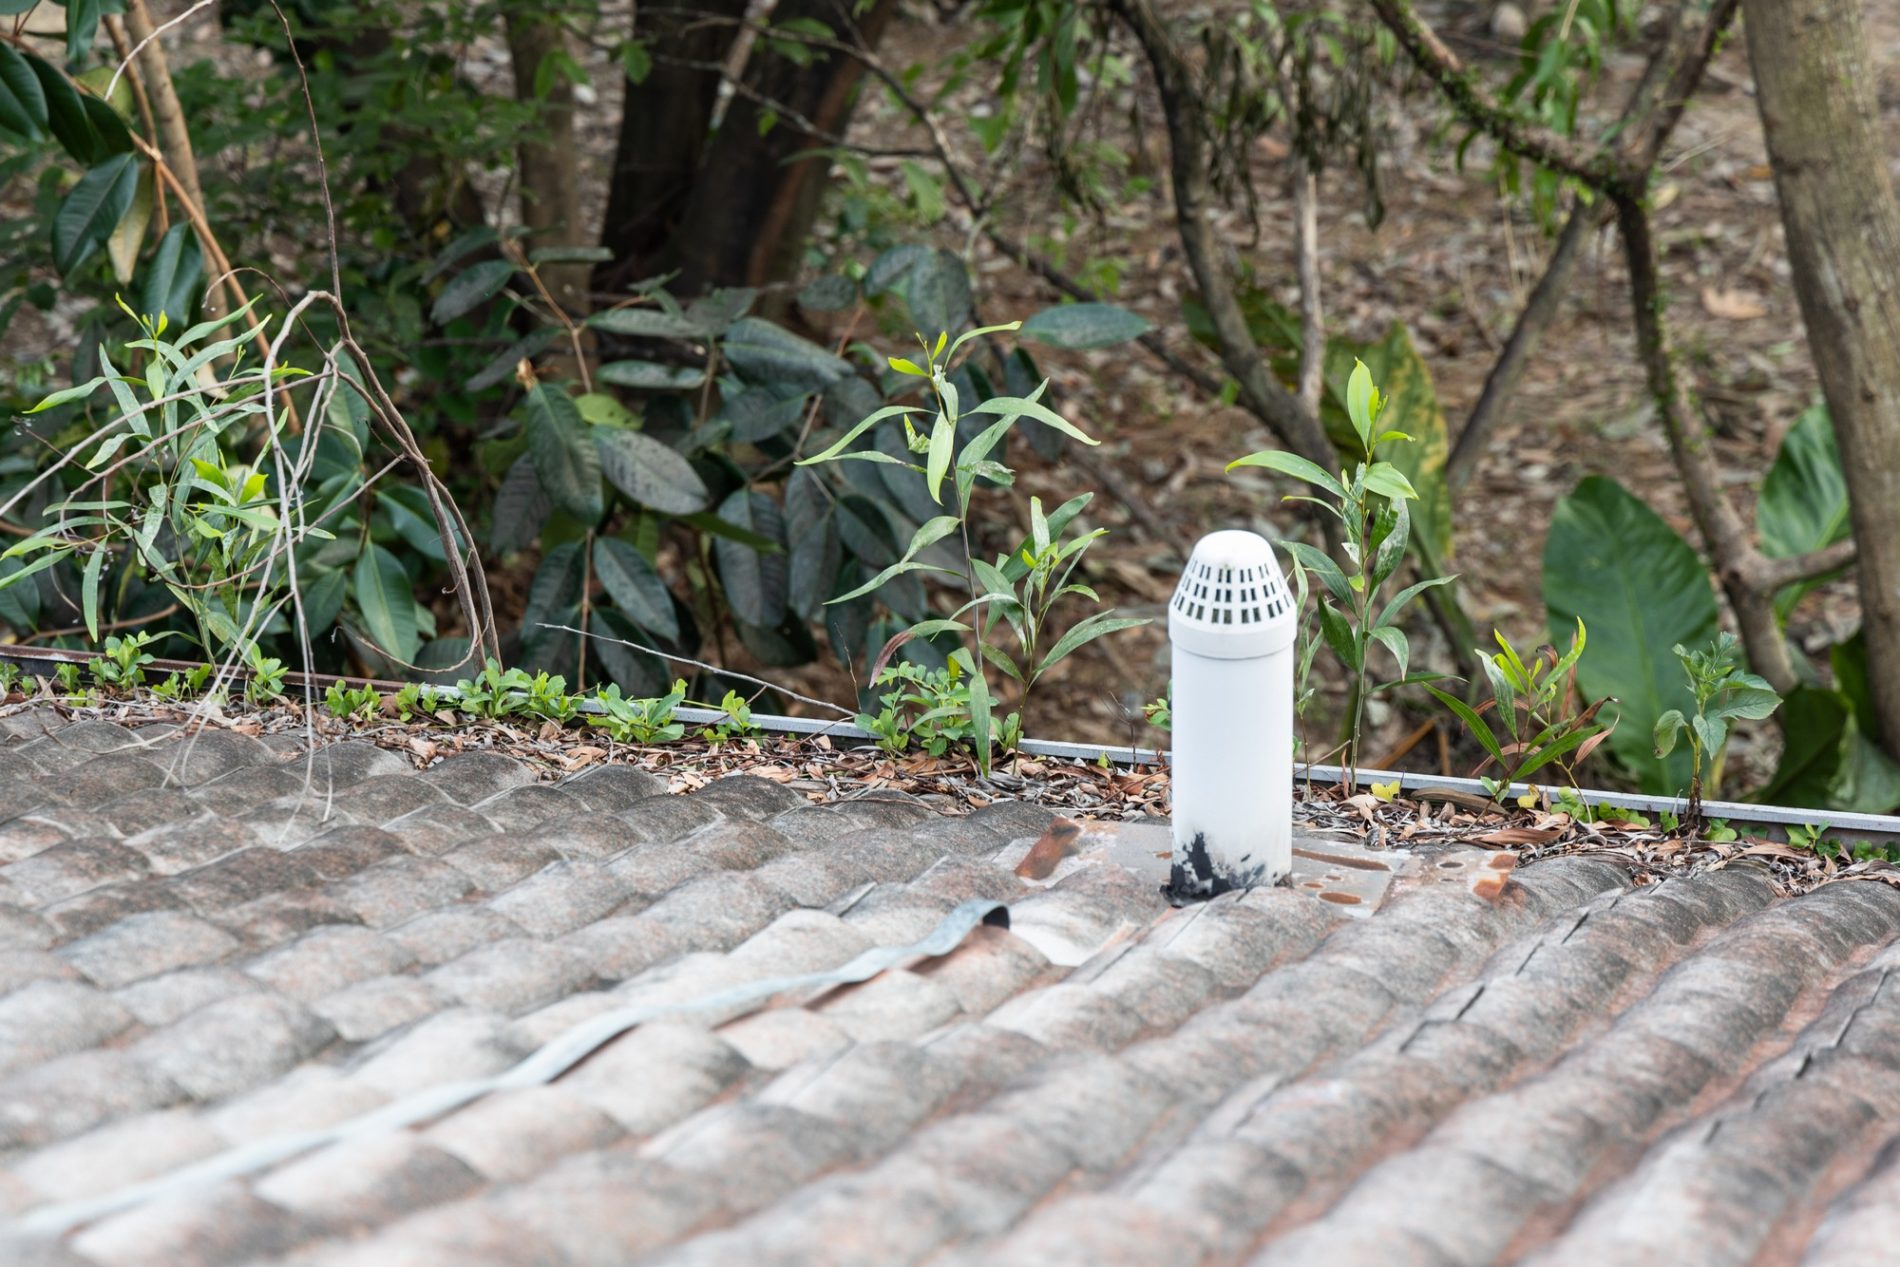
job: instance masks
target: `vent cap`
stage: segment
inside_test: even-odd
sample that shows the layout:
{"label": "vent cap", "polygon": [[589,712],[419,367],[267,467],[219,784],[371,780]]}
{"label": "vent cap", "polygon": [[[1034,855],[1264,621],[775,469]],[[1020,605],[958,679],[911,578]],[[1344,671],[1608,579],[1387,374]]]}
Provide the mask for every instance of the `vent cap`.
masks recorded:
{"label": "vent cap", "polygon": [[1288,646],[1294,639],[1297,623],[1293,600],[1270,544],[1258,534],[1242,530],[1224,530],[1207,535],[1198,542],[1169,605],[1169,637],[1175,647],[1214,659],[1244,659],[1269,655]]}

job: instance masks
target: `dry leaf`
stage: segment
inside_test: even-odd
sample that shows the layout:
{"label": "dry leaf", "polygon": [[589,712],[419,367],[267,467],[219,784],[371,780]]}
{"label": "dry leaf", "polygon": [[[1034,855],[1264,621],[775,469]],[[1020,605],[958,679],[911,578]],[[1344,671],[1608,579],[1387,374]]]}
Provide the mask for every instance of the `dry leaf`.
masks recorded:
{"label": "dry leaf", "polygon": [[1721,319],[1743,321],[1758,319],[1768,314],[1768,309],[1760,300],[1744,291],[1733,289],[1718,290],[1712,287],[1704,287],[1700,294],[1702,305],[1709,314]]}

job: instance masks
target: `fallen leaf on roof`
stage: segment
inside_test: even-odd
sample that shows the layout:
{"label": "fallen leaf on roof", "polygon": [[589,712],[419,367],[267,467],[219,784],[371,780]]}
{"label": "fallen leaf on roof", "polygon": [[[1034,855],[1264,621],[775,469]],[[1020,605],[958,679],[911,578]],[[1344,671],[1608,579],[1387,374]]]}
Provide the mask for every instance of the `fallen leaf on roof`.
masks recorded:
{"label": "fallen leaf on roof", "polygon": [[1016,868],[1016,874],[1024,879],[1045,880],[1052,874],[1063,859],[1076,853],[1081,835],[1081,825],[1070,819],[1057,817],[1024,856]]}

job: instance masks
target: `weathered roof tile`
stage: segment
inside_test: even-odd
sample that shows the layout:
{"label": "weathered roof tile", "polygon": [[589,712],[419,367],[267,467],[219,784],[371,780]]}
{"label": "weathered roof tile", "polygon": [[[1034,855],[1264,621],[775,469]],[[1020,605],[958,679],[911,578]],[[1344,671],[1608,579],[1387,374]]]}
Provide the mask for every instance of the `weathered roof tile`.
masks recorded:
{"label": "weathered roof tile", "polygon": [[177,911],[162,910],[130,916],[61,948],[57,953],[92,982],[114,989],[173,969],[215,962],[238,949],[238,943],[230,934],[200,918]]}
{"label": "weathered roof tile", "polygon": [[128,1050],[138,1061],[200,1100],[218,1099],[253,1088],[290,1069],[331,1042],[335,1031],[306,1008],[273,995],[246,993],[206,1005],[137,1041]]}

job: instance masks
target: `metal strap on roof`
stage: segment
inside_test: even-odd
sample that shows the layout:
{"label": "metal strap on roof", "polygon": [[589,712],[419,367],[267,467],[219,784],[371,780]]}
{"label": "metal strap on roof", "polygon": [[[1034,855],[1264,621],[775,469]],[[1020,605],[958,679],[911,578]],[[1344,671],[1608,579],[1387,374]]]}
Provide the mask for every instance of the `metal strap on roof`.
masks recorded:
{"label": "metal strap on roof", "polygon": [[317,1148],[418,1125],[492,1093],[550,1083],[612,1039],[641,1024],[674,1016],[752,1008],[779,994],[860,983],[909,959],[948,955],[979,925],[1009,926],[1007,906],[991,899],[969,899],[950,911],[925,938],[908,945],[871,947],[835,969],[798,975],[766,978],[689,1001],[631,1006],[602,1014],[569,1029],[506,1071],[489,1078],[457,1081],[424,1090],[330,1127],[266,1138],[93,1198],[42,1207],[15,1220],[9,1231],[34,1237],[56,1237],[95,1220],[198,1187],[251,1174]]}

